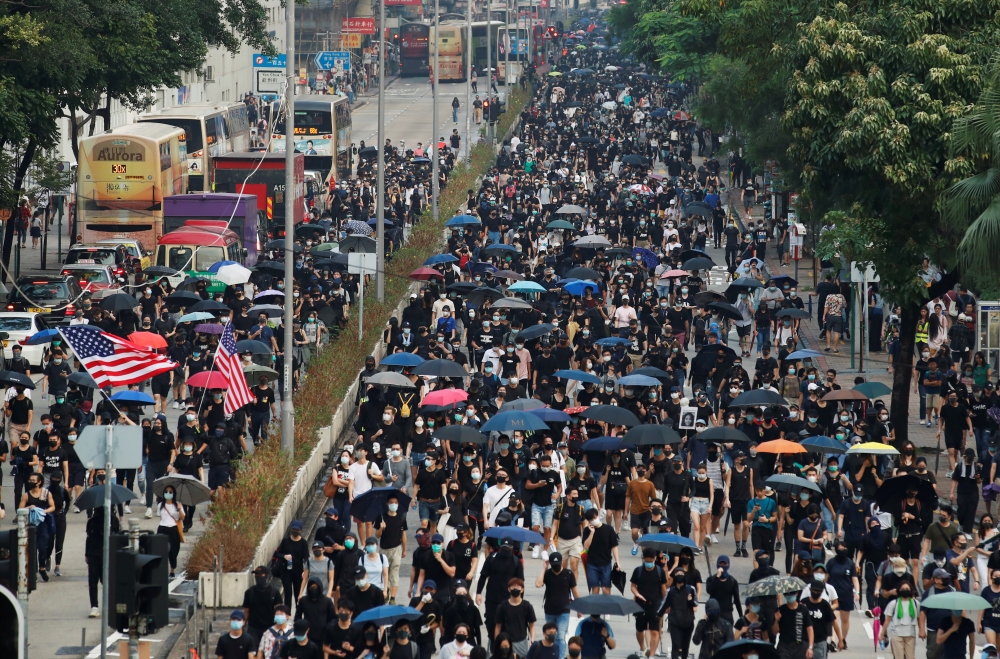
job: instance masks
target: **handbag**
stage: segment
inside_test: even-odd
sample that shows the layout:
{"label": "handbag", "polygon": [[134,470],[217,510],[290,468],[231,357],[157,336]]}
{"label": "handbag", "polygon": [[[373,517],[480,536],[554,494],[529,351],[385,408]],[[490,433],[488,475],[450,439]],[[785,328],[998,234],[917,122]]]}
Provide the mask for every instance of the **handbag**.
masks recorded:
{"label": "handbag", "polygon": [[335,497],[339,490],[338,486],[333,483],[333,474],[331,473],[328,477],[324,483],[323,488],[323,494],[325,498],[331,499]]}
{"label": "handbag", "polygon": [[622,482],[617,481],[609,483],[609,493],[617,496],[620,495],[625,495],[627,490],[627,482]]}
{"label": "handbag", "polygon": [[[812,559],[814,564],[824,562],[825,556],[823,548],[811,548]],[[811,541],[814,541],[819,530],[823,523],[821,518],[819,519],[813,533],[810,538]]]}

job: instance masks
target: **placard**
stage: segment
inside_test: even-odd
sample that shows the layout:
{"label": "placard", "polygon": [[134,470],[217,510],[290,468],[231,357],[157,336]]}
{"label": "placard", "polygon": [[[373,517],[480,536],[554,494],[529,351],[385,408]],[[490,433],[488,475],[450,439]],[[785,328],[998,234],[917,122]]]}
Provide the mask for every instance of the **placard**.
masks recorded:
{"label": "placard", "polygon": [[697,420],[698,409],[695,405],[691,407],[682,407],[680,413],[680,422],[678,428],[682,430],[691,430],[695,429],[696,420]]}

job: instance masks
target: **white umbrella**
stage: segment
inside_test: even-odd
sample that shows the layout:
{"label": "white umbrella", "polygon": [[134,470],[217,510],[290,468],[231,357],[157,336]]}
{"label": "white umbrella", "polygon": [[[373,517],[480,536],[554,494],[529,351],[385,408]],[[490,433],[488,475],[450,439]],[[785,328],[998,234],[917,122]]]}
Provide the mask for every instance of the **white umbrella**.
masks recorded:
{"label": "white umbrella", "polygon": [[605,237],[598,235],[588,235],[590,236],[585,236],[572,243],[574,246],[585,247],[611,247],[611,242]]}
{"label": "white umbrella", "polygon": [[610,66],[606,66],[604,70],[607,71],[613,72],[619,70],[619,67],[614,66],[612,65],[608,65]]}
{"label": "white umbrella", "polygon": [[617,108],[617,103],[613,101],[607,101],[602,104],[602,107],[609,110],[613,110]]}
{"label": "white umbrella", "polygon": [[238,264],[224,265],[216,272],[216,278],[220,281],[228,285],[234,285],[243,284],[248,282],[252,273],[250,270]]}

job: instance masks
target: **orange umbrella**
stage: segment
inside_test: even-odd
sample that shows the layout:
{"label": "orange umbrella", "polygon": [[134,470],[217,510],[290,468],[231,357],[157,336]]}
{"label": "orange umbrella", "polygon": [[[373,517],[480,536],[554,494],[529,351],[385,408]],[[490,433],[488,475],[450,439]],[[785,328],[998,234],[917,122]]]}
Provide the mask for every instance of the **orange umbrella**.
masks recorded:
{"label": "orange umbrella", "polygon": [[778,439],[758,444],[757,449],[758,453],[772,453],[777,454],[804,453],[808,452],[806,448],[795,442],[782,439]]}
{"label": "orange umbrella", "polygon": [[167,348],[167,343],[164,337],[158,334],[151,332],[138,331],[129,334],[129,340],[138,345],[152,349]]}

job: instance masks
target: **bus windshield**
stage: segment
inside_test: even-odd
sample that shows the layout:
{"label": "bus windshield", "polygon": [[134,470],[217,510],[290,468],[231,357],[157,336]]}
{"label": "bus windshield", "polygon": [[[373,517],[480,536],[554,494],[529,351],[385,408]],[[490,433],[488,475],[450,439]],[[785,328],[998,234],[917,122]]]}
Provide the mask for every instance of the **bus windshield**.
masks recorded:
{"label": "bus windshield", "polygon": [[204,148],[201,121],[197,119],[184,119],[172,118],[168,116],[157,116],[155,122],[182,128],[186,134],[186,146],[188,154],[195,154]]}
{"label": "bus windshield", "polygon": [[[328,110],[295,110],[294,130],[296,135],[329,135],[333,130],[333,121],[331,112]],[[275,124],[275,134],[285,135],[285,126],[283,120]]]}
{"label": "bus windshield", "polygon": [[[223,247],[175,245],[166,246],[160,245],[156,263],[179,270],[192,270],[200,272],[207,272],[212,265],[225,258]],[[191,255],[197,249],[193,265],[191,261]]]}

